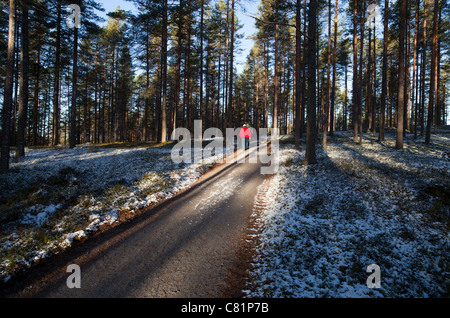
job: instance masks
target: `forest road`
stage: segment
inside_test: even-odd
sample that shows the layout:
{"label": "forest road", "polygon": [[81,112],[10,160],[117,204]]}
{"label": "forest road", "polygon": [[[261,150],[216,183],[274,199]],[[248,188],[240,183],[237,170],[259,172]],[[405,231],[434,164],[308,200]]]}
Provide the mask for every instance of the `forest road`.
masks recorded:
{"label": "forest road", "polygon": [[[242,297],[243,279],[251,253],[250,247],[245,245],[251,216],[258,187],[267,176],[261,173],[259,158],[257,163],[224,162],[205,174],[191,189],[162,205],[146,212],[127,223],[116,227],[75,247],[63,256],[53,266],[47,266],[46,273],[32,281],[13,297],[49,297],[78,298],[112,297],[121,298],[130,297],[173,298],[215,298]],[[81,288],[69,288],[66,282],[72,278],[72,271],[67,272],[70,264],[79,265]],[[248,155],[249,151],[256,151],[256,146],[245,153],[241,150],[237,150],[238,158]]]}

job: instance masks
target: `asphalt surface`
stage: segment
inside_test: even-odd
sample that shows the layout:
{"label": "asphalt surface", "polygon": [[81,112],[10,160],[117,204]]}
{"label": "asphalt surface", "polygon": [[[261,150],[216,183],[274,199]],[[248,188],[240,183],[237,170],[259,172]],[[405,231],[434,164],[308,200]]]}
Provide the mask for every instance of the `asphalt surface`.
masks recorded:
{"label": "asphalt surface", "polygon": [[[265,175],[261,174],[260,163],[243,163],[235,162],[221,164],[202,177],[193,188],[157,207],[147,211],[135,219],[83,243],[38,269],[29,278],[25,279],[26,285],[21,287],[19,292],[15,293],[14,297],[86,297],[90,298],[101,297],[202,298],[227,297],[239,297],[242,272],[242,259],[242,245],[247,231],[258,186],[263,182]],[[71,274],[67,270],[69,264],[77,264],[80,269],[81,288],[68,288],[67,280]],[[244,155],[241,149],[238,155]]]}

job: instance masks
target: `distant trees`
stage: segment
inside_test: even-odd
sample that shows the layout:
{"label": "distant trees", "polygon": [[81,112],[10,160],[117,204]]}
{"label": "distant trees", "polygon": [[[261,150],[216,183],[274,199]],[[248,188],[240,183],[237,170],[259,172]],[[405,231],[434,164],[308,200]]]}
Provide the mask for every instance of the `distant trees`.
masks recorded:
{"label": "distant trees", "polygon": [[[383,142],[386,126],[397,130],[396,148],[402,149],[404,134],[417,132],[418,126],[423,136],[426,119],[430,128],[444,122],[446,110],[442,92],[445,88],[440,71],[441,59],[447,57],[437,53],[444,41],[429,44],[429,35],[430,6],[428,0],[416,1],[414,6],[408,1],[386,1],[382,3],[366,1],[329,1],[316,3],[317,13],[316,52],[314,56],[316,79],[314,88],[303,81],[313,62],[312,56],[307,57],[308,44],[312,39],[304,35],[312,21],[302,20],[302,13],[309,14],[311,3],[300,1],[283,6],[283,0],[262,0],[255,21],[258,32],[254,37],[255,43],[260,49],[252,51],[251,59],[265,65],[263,78],[270,89],[262,95],[255,94],[253,100],[245,99],[245,105],[239,106],[248,108],[247,114],[258,114],[251,106],[267,99],[269,112],[275,128],[279,123],[285,131],[295,131],[296,147],[300,149],[300,138],[308,113],[306,107],[312,99],[311,89],[316,89],[314,105],[317,116],[315,130],[323,134],[322,145],[326,146],[327,135],[332,135],[335,129],[353,128],[354,141],[362,144],[364,132],[369,132]],[[433,9],[433,40],[438,36],[449,38],[448,27],[442,26],[440,15],[444,12],[449,12],[447,1],[435,1]],[[352,76],[351,107],[347,107],[348,96],[347,81]],[[424,90],[430,87],[428,99],[428,110],[423,106],[426,101]],[[241,75],[248,77],[251,70],[257,78],[257,68],[253,67]],[[290,124],[283,127],[285,113],[290,117]],[[288,94],[279,94],[279,84],[288,90]],[[347,6],[347,15],[339,14],[339,8]],[[349,53],[353,55],[351,68],[348,73]],[[277,37],[285,31],[288,37]],[[431,44],[435,54],[427,49]],[[281,53],[283,62],[279,63],[280,52],[284,49]],[[352,48],[347,47],[349,43],[353,43]],[[439,114],[438,120],[432,118]],[[338,30],[347,28],[347,32]],[[343,85],[345,94],[341,94]],[[246,65],[252,65],[249,60]]]}
{"label": "distant trees", "polygon": [[[315,162],[313,155],[317,136],[322,135],[322,145],[326,146],[327,138],[337,130],[352,129],[354,141],[362,143],[364,133],[378,134],[378,139],[383,142],[387,127],[397,130],[396,148],[402,148],[407,133],[425,137],[425,142],[430,143],[432,135],[448,118],[446,103],[449,77],[449,23],[443,18],[450,14],[448,0],[368,1],[344,0],[312,1],[260,0],[257,12],[246,13],[254,18],[255,34],[245,34],[255,42],[240,73],[237,62],[242,34],[239,15],[246,3],[238,0],[130,0],[137,10],[135,14],[120,9],[110,12],[105,24],[97,15],[101,8],[99,1],[87,0],[13,0],[0,2],[0,77],[0,93],[2,97],[1,140],[1,171],[9,169],[9,147],[15,146],[17,156],[23,156],[26,145],[68,145],[75,148],[76,144],[133,141],[168,141],[175,127],[193,128],[194,119],[203,119],[203,129],[213,126],[220,128],[236,127],[247,121],[255,127],[279,128],[281,132],[295,134],[296,148],[300,149],[306,132],[308,162]],[[82,10],[81,28],[69,29],[65,22],[68,4],[78,4]],[[371,27],[369,17],[374,4],[378,5],[375,24]]]}

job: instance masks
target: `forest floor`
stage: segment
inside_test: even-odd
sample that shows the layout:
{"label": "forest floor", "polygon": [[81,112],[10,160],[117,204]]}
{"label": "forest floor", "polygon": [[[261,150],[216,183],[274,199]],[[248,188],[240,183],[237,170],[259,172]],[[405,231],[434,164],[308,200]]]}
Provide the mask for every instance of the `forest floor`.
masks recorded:
{"label": "forest floor", "polygon": [[[307,167],[303,165],[304,151],[295,151],[290,143],[282,146],[280,171],[266,184],[262,186],[265,196],[264,204],[254,212],[255,229],[259,234],[250,238],[256,246],[256,254],[249,274],[251,278],[246,295],[250,297],[450,297],[450,162],[442,154],[450,151],[450,130],[441,130],[438,135],[432,135],[432,144],[425,146],[423,137],[413,140],[411,134],[406,137],[404,150],[395,150],[395,133],[390,131],[385,142],[378,142],[376,137],[365,135],[361,146],[353,141],[351,132],[337,132],[329,140],[327,149],[318,148],[318,163]],[[367,281],[372,272],[366,270],[371,263],[380,267],[380,288],[368,288]]]}
{"label": "forest floor", "polygon": [[[49,259],[34,268],[17,280],[11,280],[15,284],[7,284],[4,294],[9,297],[68,298],[129,298],[192,298],[243,297],[242,289],[248,257],[242,254],[242,242],[248,228],[248,220],[251,213],[258,187],[266,177],[260,173],[261,163],[245,163],[227,162],[216,165],[187,190],[179,193],[171,199],[143,211],[137,216],[122,224],[75,244],[65,252]],[[75,263],[80,269],[80,288],[68,288],[67,279],[67,267]],[[251,153],[238,150],[237,155],[242,158]]]}
{"label": "forest floor", "polygon": [[148,143],[133,144],[125,143],[96,145],[82,145],[72,149],[65,147],[47,147],[27,148],[26,156],[17,160],[12,160],[10,172],[0,175],[0,271],[0,282],[6,282],[16,274],[20,273],[45,259],[66,249],[76,242],[132,219],[143,210],[170,198],[188,188],[215,165],[221,162],[226,151],[190,164],[173,162],[171,155],[173,143],[162,144]]}
{"label": "forest floor", "polygon": [[[404,150],[394,150],[395,134],[388,131],[386,141],[381,143],[366,134],[362,145],[353,142],[350,132],[337,132],[329,140],[327,150],[318,147],[318,163],[307,167],[303,165],[304,151],[295,151],[291,141],[281,141],[281,166],[277,174],[263,182],[256,197],[252,222],[246,242],[255,248],[252,264],[247,273],[248,281],[243,294],[248,297],[448,297],[450,293],[449,263],[450,247],[450,162],[441,156],[450,150],[450,130],[442,130],[432,137],[432,145],[424,145],[422,136],[415,141],[407,135]],[[134,218],[139,211],[171,197],[191,185],[224,157],[218,155],[193,164],[176,164],[170,159],[171,146],[123,145],[86,146],[73,149],[62,148],[28,149],[26,157],[12,163],[10,173],[0,176],[0,260],[0,281],[8,281],[15,274],[97,232]],[[377,264],[381,270],[381,289],[369,289],[365,282],[370,274],[366,270],[370,264]]]}

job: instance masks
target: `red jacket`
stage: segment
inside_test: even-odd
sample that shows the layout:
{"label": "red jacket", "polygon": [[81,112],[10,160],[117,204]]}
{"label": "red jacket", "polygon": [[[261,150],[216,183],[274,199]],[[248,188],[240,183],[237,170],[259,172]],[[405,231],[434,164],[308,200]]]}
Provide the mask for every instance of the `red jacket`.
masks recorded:
{"label": "red jacket", "polygon": [[251,133],[250,129],[244,126],[241,130],[239,134],[240,138],[244,138],[249,139],[251,138]]}

